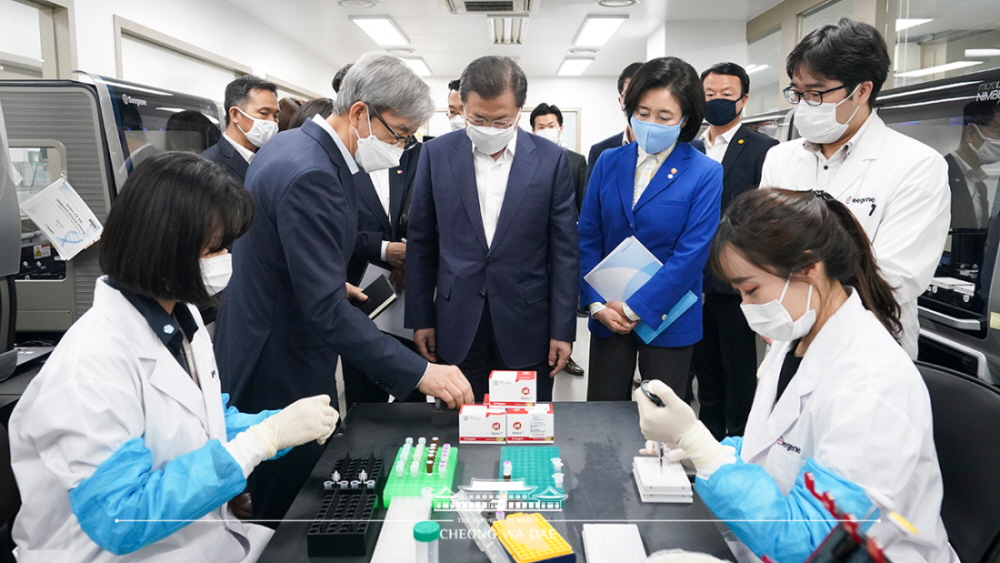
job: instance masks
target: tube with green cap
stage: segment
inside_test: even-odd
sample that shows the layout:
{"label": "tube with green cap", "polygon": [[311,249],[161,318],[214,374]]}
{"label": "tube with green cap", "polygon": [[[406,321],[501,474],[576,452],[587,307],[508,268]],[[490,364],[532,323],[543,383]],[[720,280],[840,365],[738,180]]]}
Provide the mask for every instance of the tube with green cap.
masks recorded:
{"label": "tube with green cap", "polygon": [[414,525],[413,536],[416,541],[416,558],[415,563],[439,563],[439,545],[438,541],[440,537],[441,528],[438,522],[432,521],[421,521]]}

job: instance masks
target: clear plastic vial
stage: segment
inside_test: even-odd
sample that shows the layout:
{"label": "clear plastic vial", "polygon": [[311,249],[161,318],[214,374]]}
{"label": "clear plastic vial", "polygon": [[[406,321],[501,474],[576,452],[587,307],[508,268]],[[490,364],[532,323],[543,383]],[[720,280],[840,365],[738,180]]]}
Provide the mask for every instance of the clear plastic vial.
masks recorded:
{"label": "clear plastic vial", "polygon": [[439,523],[434,521],[422,521],[414,525],[413,532],[413,536],[416,541],[415,543],[416,551],[415,563],[439,563],[439,541],[441,529]]}

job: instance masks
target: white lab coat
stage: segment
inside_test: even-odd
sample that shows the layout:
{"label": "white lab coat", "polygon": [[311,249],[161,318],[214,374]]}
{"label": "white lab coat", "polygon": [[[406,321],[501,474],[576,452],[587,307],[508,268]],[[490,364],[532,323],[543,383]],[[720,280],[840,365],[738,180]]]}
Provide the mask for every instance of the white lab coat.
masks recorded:
{"label": "white lab coat", "polygon": [[[761,465],[787,495],[808,457],[867,490],[877,490],[893,501],[897,510],[919,530],[919,537],[900,539],[886,550],[890,559],[897,562],[959,563],[949,544],[940,516],[943,487],[933,437],[931,407],[928,391],[915,366],[871,312],[865,309],[856,291],[850,298],[825,324],[808,349],[797,371],[778,402],[774,403],[780,370],[791,343],[774,342],[758,371],[759,381],[740,454],[745,462]],[[875,523],[870,534],[884,539],[888,523]]]}
{"label": "white lab coat", "polygon": [[[950,224],[950,193],[945,160],[938,152],[923,144],[891,129],[873,112],[855,139],[855,144],[835,176],[831,179],[826,191],[851,209],[872,242],[875,255],[882,275],[894,289],[901,307],[902,345],[912,359],[916,359],[919,330],[917,299],[929,285],[940,259]],[[800,190],[817,189],[818,158],[803,147],[804,139],[797,139],[772,147],[765,158],[760,186]]]}
{"label": "white lab coat", "polygon": [[12,465],[23,502],[12,531],[20,563],[83,562],[176,562],[181,561],[242,562],[271,535],[263,527],[240,523],[224,505],[168,537],[121,558],[101,549],[84,533],[70,507],[69,491],[87,478],[127,440],[141,436],[152,454],[153,469],[161,469],[168,461],[204,445],[211,438],[227,442],[219,379],[211,342],[197,309],[190,307],[199,326],[191,345],[200,381],[200,388],[178,363],[133,305],[118,291],[107,285],[102,277],[96,284],[93,307],[69,329],[39,374],[26,390],[9,420]]}

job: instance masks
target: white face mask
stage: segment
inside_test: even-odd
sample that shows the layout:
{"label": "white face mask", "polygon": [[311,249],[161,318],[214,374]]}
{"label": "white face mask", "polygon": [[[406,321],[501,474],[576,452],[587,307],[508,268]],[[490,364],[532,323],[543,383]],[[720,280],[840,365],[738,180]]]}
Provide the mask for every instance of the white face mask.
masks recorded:
{"label": "white face mask", "polygon": [[229,282],[232,275],[232,254],[227,253],[207,258],[201,258],[200,263],[202,280],[209,295],[215,295],[225,289]]}
{"label": "white face mask", "polygon": [[469,124],[466,130],[469,137],[475,147],[485,154],[490,155],[496,154],[505,148],[512,140],[518,128],[516,120],[511,126],[505,129],[499,129],[488,126],[477,126]]}
{"label": "white face mask", "polygon": [[860,83],[849,96],[837,103],[824,103],[817,106],[811,106],[801,99],[794,109],[794,123],[801,136],[810,142],[817,144],[825,144],[834,142],[841,138],[846,131],[850,122],[858,112],[859,106],[853,112],[847,122],[842,124],[837,121],[836,114],[837,107],[852,97],[860,86]]}
{"label": "white face mask", "polygon": [[535,134],[551,141],[554,143],[558,144],[561,134],[559,128],[550,128],[546,129],[537,130]]}
{"label": "white face mask", "polygon": [[367,174],[380,170],[398,167],[403,153],[404,149],[392,144],[381,141],[371,132],[371,124],[370,115],[368,115],[369,135],[362,139],[355,127],[355,132],[358,137],[358,142],[354,157],[356,161]]}
{"label": "white face mask", "polygon": [[778,300],[762,304],[741,304],[741,309],[744,314],[751,329],[758,334],[775,341],[790,342],[803,337],[811,330],[816,320],[816,311],[810,308],[813,287],[810,283],[807,297],[806,312],[798,319],[793,321],[787,309],[781,304],[791,281],[791,277],[789,277]]}
{"label": "white face mask", "polygon": [[466,123],[464,117],[461,115],[457,115],[449,119],[449,124],[452,131],[462,130],[466,128]]}
{"label": "white face mask", "polygon": [[244,135],[250,143],[259,149],[271,139],[278,131],[278,124],[274,121],[255,118],[249,115],[237,107],[236,109],[242,114],[253,121],[253,125],[249,131],[243,131],[237,122],[237,127]]}
{"label": "white face mask", "polygon": [[977,148],[973,149],[980,161],[981,165],[989,165],[1000,161],[1000,140],[988,138],[983,135],[978,125],[975,125],[976,132],[984,142]]}

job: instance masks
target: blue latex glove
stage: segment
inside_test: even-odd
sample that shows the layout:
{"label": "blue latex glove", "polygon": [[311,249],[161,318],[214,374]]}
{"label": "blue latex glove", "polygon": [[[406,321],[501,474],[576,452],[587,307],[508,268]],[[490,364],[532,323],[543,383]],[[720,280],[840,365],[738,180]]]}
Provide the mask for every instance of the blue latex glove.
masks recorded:
{"label": "blue latex glove", "polygon": [[[815,476],[815,488],[819,493],[830,492],[834,498],[839,510],[861,519],[873,505],[861,487],[840,477],[809,458],[788,495],[783,495],[774,479],[761,465],[744,463],[737,455],[736,462],[723,465],[708,479],[696,479],[696,491],[715,516],[726,523],[739,539],[759,557],[766,555],[781,563],[802,563],[816,549],[837,524],[822,503],[804,486],[804,473],[809,472]],[[868,529],[877,516],[862,524],[862,529]],[[741,442],[727,445],[742,446]]]}
{"label": "blue latex glove", "polygon": [[[264,410],[257,414],[246,414],[241,412],[235,407],[228,405],[230,399],[230,395],[226,393],[221,394],[224,411],[227,440],[232,441],[238,434],[263,421],[271,416],[280,412],[280,409],[276,410]],[[272,459],[280,458],[289,452],[293,448],[287,448],[277,452],[277,453]]]}
{"label": "blue latex glove", "polygon": [[103,549],[117,555],[132,553],[166,537],[224,504],[244,490],[246,483],[240,466],[218,440],[210,440],[203,447],[180,456],[166,464],[163,470],[152,470],[152,455],[142,438],[131,438],[95,469],[94,473],[70,491],[71,508],[84,532]]}

